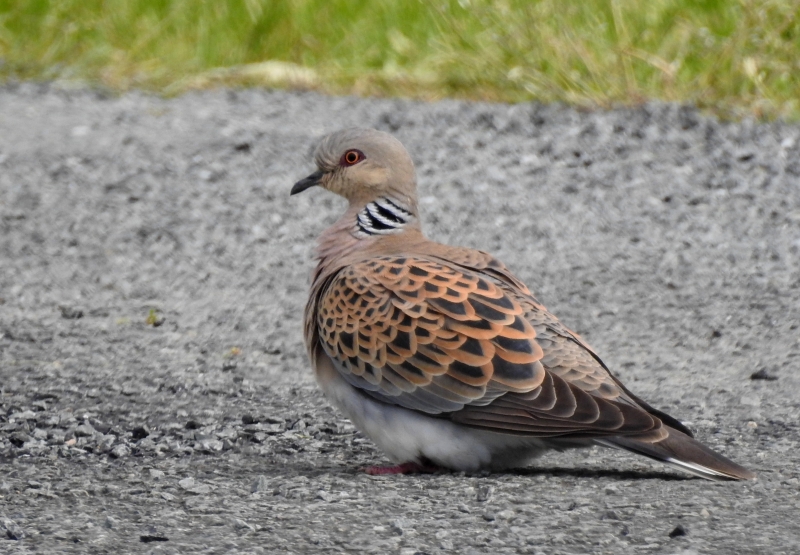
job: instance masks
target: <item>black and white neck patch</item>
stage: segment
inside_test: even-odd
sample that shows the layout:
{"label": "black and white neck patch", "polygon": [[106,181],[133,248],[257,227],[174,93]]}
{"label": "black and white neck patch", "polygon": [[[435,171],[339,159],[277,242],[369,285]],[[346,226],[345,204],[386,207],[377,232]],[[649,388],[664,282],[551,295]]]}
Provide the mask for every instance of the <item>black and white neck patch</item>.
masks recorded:
{"label": "black and white neck patch", "polygon": [[367,204],[358,214],[354,231],[357,237],[363,238],[375,235],[386,235],[400,232],[406,225],[414,219],[414,215],[396,201],[386,197],[383,197]]}

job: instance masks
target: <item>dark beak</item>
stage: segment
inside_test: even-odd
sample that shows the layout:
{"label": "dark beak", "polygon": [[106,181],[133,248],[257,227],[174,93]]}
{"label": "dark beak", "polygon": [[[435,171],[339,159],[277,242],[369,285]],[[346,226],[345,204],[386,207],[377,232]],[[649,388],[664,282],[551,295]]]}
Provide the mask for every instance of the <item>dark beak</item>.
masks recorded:
{"label": "dark beak", "polygon": [[324,172],[320,170],[313,173],[307,177],[295,183],[291,190],[290,195],[294,195],[300,193],[313,186],[319,185],[324,173]]}

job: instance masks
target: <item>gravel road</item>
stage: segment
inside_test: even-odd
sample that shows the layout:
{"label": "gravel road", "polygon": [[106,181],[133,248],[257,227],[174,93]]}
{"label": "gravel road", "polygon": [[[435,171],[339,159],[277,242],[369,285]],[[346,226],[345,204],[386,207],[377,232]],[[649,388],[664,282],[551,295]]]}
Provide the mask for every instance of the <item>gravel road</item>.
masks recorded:
{"label": "gravel road", "polygon": [[[721,122],[673,104],[592,113],[556,106],[333,98],[310,93],[218,90],[165,99],[138,93],[115,96],[33,83],[0,87],[0,539],[0,553],[176,553],[574,554],[797,554],[800,546],[800,125]],[[349,125],[373,126],[393,133],[407,145],[417,163],[424,225],[433,239],[491,251],[508,264],[561,320],[584,336],[634,393],[688,423],[702,441],[759,473],[756,482],[707,483],[633,455],[597,449],[546,456],[534,467],[501,474],[369,477],[361,468],[388,462],[349,422],[331,409],[314,386],[302,343],[302,320],[315,237],[343,211],[343,201],[318,189],[290,199],[289,188],[311,170],[310,151],[321,134]]]}

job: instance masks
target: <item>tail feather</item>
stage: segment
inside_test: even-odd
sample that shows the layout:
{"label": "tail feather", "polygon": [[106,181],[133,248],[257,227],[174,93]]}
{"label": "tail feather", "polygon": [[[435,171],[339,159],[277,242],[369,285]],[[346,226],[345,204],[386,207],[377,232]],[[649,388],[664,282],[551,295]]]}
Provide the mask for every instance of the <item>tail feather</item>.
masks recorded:
{"label": "tail feather", "polygon": [[671,427],[665,426],[669,433],[668,437],[660,441],[654,442],[621,436],[594,440],[600,445],[630,451],[671,465],[697,476],[711,480],[719,481],[734,480],[750,480],[755,478],[756,474],[716,452],[689,436]]}

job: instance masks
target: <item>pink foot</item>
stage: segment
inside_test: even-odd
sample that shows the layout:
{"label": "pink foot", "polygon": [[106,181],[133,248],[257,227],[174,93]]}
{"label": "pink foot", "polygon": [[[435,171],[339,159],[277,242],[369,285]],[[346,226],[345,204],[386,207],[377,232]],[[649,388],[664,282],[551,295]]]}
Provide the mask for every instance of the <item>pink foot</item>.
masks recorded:
{"label": "pink foot", "polygon": [[439,467],[432,465],[422,465],[415,462],[409,462],[391,466],[371,466],[366,468],[365,472],[370,475],[376,476],[385,475],[428,473],[434,473],[440,470]]}

